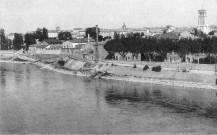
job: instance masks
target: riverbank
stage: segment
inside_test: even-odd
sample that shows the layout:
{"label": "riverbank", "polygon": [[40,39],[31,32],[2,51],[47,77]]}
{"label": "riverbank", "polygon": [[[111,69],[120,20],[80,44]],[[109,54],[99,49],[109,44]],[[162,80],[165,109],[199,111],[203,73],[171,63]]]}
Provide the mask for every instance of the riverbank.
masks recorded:
{"label": "riverbank", "polygon": [[149,69],[147,71],[143,71],[143,66],[141,65],[137,65],[137,67],[133,69],[133,65],[120,64],[113,62],[105,61],[101,62],[100,61],[98,65],[87,63],[90,64],[88,69],[84,67],[85,63],[83,64],[80,63],[73,59],[71,63],[73,63],[73,69],[70,69],[70,67],[59,66],[57,62],[53,62],[58,60],[56,56],[54,61],[50,63],[46,62],[42,62],[44,61],[39,59],[34,59],[34,56],[31,56],[31,58],[24,56],[18,56],[19,59],[23,59],[25,61],[16,61],[16,59],[6,60],[0,60],[0,62],[26,63],[32,64],[42,69],[45,69],[65,74],[69,74],[71,75],[89,77],[105,79],[109,79],[123,81],[142,83],[146,83],[160,85],[165,85],[173,87],[183,87],[203,89],[210,89],[217,90],[217,88],[215,84],[215,81],[216,77],[214,72],[208,71],[208,72],[197,70],[193,70],[189,72],[182,72],[166,68],[163,68],[161,72],[154,72]]}

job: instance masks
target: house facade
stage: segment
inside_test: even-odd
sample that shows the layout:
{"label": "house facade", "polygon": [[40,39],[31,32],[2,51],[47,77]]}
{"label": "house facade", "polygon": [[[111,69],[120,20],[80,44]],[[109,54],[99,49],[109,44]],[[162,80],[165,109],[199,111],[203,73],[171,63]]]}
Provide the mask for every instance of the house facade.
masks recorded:
{"label": "house facade", "polygon": [[48,33],[48,38],[53,38],[57,39],[58,37],[58,31],[54,30],[49,30]]}
{"label": "house facade", "polygon": [[32,45],[29,46],[29,48],[28,52],[34,54],[61,54],[62,52],[62,41],[55,39],[47,39],[42,42]]}
{"label": "house facade", "polygon": [[191,38],[194,38],[194,36],[191,32],[187,31],[183,31],[185,32],[181,32],[179,37],[181,38],[179,39],[185,38],[189,38],[187,39]]}
{"label": "house facade", "polygon": [[14,33],[11,33],[7,35],[7,38],[11,40],[13,40],[15,36],[14,37]]}

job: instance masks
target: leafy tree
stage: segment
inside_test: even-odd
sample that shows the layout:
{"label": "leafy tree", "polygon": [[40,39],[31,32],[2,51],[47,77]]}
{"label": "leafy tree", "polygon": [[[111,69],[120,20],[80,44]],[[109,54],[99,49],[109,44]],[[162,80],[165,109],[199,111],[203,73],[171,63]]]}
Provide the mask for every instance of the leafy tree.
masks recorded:
{"label": "leafy tree", "polygon": [[116,32],[114,32],[114,37],[113,35],[114,40],[116,40],[120,38],[120,35]]}
{"label": "leafy tree", "polygon": [[35,33],[27,33],[24,35],[26,46],[26,50],[30,49],[29,48],[29,45],[35,44],[36,42],[35,35],[36,37]]}
{"label": "leafy tree", "polygon": [[189,45],[191,41],[190,39],[184,38],[186,39],[181,39],[177,44],[177,51],[176,51],[181,59],[182,59],[182,62],[185,58],[185,55],[188,54],[189,54],[189,46],[191,45]]}
{"label": "leafy tree", "polygon": [[214,31],[212,31],[207,34],[211,35],[214,35]]}
{"label": "leafy tree", "polygon": [[11,49],[12,41],[11,43],[11,39],[10,41],[5,35],[5,33],[4,29],[0,29],[1,43],[0,41],[1,48],[2,50],[6,50]]}
{"label": "leafy tree", "polygon": [[39,41],[44,41],[42,40],[48,39],[48,30],[47,29],[43,27],[42,29],[38,28],[36,31],[36,39],[39,39]]}
{"label": "leafy tree", "polygon": [[72,40],[72,36],[70,32],[60,32],[58,35],[59,40]]}
{"label": "leafy tree", "polygon": [[[96,27],[92,27],[90,28],[86,28],[85,33],[86,38],[87,38],[89,33],[90,36],[91,37],[96,40],[97,35],[96,31]],[[103,40],[103,38],[100,34],[99,36],[100,32],[100,28],[98,28],[98,40],[101,41]]]}
{"label": "leafy tree", "polygon": [[15,50],[20,50],[22,48],[23,42],[23,38],[22,34],[15,33],[14,36],[15,36],[13,42],[14,51]]}
{"label": "leafy tree", "polygon": [[3,49],[3,46],[5,38],[5,33],[4,29],[0,29],[0,48]]}

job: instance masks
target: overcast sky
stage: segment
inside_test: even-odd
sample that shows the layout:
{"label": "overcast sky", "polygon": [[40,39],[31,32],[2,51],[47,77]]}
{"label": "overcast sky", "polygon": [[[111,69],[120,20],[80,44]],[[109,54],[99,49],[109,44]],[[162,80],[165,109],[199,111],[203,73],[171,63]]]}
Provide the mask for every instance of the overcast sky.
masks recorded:
{"label": "overcast sky", "polygon": [[28,31],[32,31],[39,27],[45,27],[49,29],[49,30],[53,29],[57,26],[59,26],[63,29],[71,29],[80,27],[83,28],[95,26],[97,23],[100,28],[120,28],[125,21],[127,27],[134,27],[139,28],[146,27],[165,26],[169,24],[177,27],[186,26],[188,27],[197,26],[198,18],[198,9],[201,9],[203,4],[203,8],[207,10],[207,24],[211,25],[213,24],[217,25],[217,0],[0,0],[0,27],[5,29],[6,33],[15,32],[20,32],[24,33]]}

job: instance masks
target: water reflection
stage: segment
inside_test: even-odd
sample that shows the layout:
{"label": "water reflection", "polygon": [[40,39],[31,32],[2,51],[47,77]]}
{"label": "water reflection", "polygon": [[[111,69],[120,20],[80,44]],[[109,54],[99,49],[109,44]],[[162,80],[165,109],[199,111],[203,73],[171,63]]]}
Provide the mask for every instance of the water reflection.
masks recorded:
{"label": "water reflection", "polygon": [[[6,78],[5,71],[3,69],[1,72],[0,70],[1,82],[1,86],[4,87],[6,86]],[[3,87],[3,89],[4,89],[4,88]]]}
{"label": "water reflection", "polygon": [[[178,88],[176,89],[172,89],[168,87],[161,87],[161,89],[158,88],[158,86],[152,86],[151,88],[146,86],[138,87],[139,88],[133,88],[127,85],[124,88],[120,89],[120,88],[113,85],[107,89],[105,93],[105,98],[107,102],[107,103],[115,105],[116,104],[120,104],[123,102],[135,102],[139,103],[140,102],[153,104],[158,105],[162,107],[171,109],[176,113],[184,113],[195,112],[197,116],[203,116],[211,118],[217,118],[217,101],[215,96],[213,99],[210,97],[208,98],[206,94],[207,93],[202,90],[188,89],[182,89]],[[216,92],[211,90],[206,90],[208,91],[214,94]],[[140,90],[144,87],[143,92]],[[188,91],[187,93],[185,92]]]}

